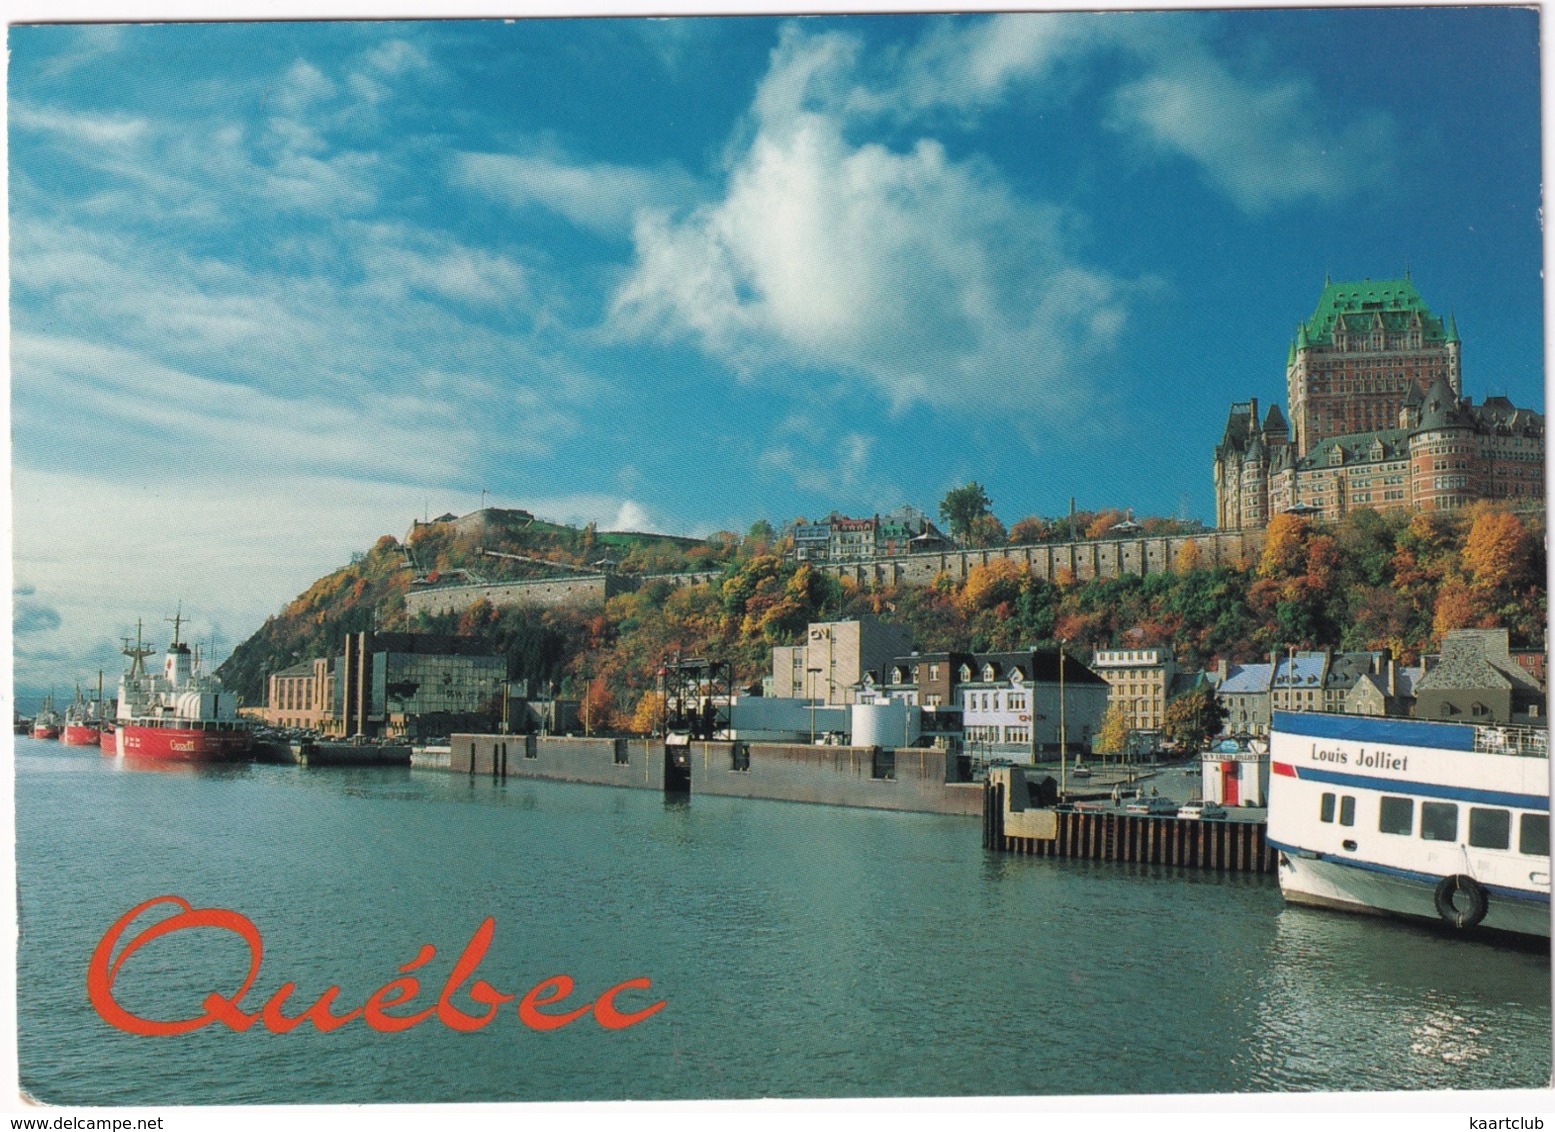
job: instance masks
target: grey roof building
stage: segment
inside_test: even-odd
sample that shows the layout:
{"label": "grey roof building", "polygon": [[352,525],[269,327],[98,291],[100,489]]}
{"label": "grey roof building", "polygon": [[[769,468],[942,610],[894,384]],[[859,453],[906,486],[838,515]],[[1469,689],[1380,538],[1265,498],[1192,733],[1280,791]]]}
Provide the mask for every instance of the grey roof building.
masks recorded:
{"label": "grey roof building", "polygon": [[1508,631],[1504,629],[1466,629],[1451,631],[1444,643],[1440,662],[1425,672],[1416,686],[1415,717],[1464,723],[1547,724],[1546,696],[1537,683],[1510,655]]}

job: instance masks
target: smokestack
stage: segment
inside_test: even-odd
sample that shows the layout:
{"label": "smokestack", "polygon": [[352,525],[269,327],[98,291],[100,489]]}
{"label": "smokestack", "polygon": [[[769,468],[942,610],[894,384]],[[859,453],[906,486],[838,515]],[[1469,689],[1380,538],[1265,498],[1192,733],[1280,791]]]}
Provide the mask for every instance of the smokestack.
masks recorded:
{"label": "smokestack", "polygon": [[1387,695],[1391,698],[1396,697],[1397,693],[1397,661],[1390,653],[1387,660]]}

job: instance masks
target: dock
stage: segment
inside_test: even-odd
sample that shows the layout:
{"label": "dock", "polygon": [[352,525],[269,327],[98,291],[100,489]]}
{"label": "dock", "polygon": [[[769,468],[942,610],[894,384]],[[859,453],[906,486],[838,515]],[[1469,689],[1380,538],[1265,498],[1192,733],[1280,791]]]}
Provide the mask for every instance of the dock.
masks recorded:
{"label": "dock", "polygon": [[1147,863],[1230,872],[1274,873],[1276,853],[1267,843],[1267,826],[1265,821],[1209,820],[1031,806],[1024,773],[1017,767],[991,768],[983,793],[983,848],[1030,856]]}

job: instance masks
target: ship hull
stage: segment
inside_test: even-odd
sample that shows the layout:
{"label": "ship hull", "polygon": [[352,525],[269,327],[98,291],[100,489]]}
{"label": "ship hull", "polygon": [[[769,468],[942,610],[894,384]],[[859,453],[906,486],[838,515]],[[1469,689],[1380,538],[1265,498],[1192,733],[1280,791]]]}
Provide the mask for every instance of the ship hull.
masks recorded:
{"label": "ship hull", "polygon": [[[1278,872],[1283,895],[1289,903],[1351,912],[1375,914],[1423,922],[1442,923],[1435,901],[1436,887],[1443,878],[1402,875],[1396,872],[1362,867],[1350,862],[1308,855],[1289,847],[1282,847]],[[1480,927],[1485,930],[1547,938],[1551,936],[1551,911],[1547,894],[1492,888],[1488,890],[1487,910]]]}
{"label": "ship hull", "polygon": [[98,746],[100,739],[100,733],[97,728],[84,725],[67,723],[60,734],[60,741],[66,746]]}
{"label": "ship hull", "polygon": [[32,730],[31,735],[32,738],[42,740],[53,740],[59,738],[59,729],[54,726],[39,726],[35,725]]}
{"label": "ship hull", "polygon": [[99,735],[99,748],[106,755],[117,755],[117,747],[116,732],[111,729],[104,729]]}
{"label": "ship hull", "polygon": [[121,723],[115,733],[115,754],[127,758],[206,762],[234,761],[244,758],[249,754],[251,736],[247,730],[164,727],[147,727]]}

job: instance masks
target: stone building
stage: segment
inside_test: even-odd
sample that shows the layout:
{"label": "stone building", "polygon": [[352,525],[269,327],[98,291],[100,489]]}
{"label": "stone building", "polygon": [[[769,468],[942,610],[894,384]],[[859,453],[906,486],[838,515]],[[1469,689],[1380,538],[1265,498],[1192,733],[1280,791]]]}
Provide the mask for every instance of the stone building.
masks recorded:
{"label": "stone building", "polygon": [[1116,704],[1122,707],[1126,728],[1131,732],[1159,732],[1163,726],[1166,703],[1175,695],[1174,679],[1178,674],[1178,667],[1170,650],[1159,647],[1096,650],[1089,666],[1109,684],[1109,705]]}
{"label": "stone building", "polygon": [[1455,324],[1432,315],[1409,279],[1327,285],[1312,319],[1300,325],[1286,361],[1289,421],[1276,405],[1260,418],[1256,399],[1233,404],[1213,461],[1218,526],[1224,530],[1262,528],[1275,513],[1291,512],[1337,519],[1358,506],[1382,510],[1432,510],[1457,508],[1482,499],[1536,502],[1543,499],[1544,419],[1541,413],[1515,407],[1504,397],[1490,397],[1478,406],[1462,397],[1461,346]]}
{"label": "stone building", "polygon": [[1443,644],[1441,659],[1427,670],[1415,686],[1415,718],[1463,723],[1547,725],[1547,708],[1543,689],[1508,652],[1509,633],[1504,629],[1463,629],[1450,632]]}

